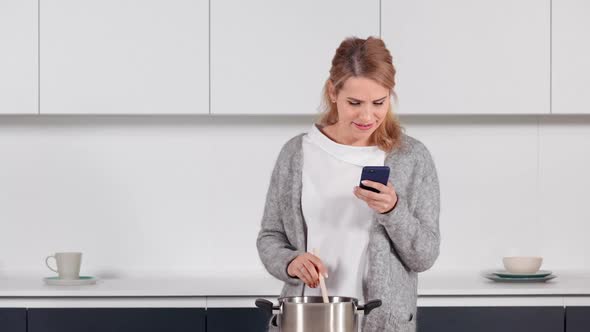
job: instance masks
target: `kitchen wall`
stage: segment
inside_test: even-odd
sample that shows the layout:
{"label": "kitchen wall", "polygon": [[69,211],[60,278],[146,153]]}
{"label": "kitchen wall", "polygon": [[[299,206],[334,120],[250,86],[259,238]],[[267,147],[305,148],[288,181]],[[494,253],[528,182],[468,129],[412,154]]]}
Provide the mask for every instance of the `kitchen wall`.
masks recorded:
{"label": "kitchen wall", "polygon": [[[280,148],[287,139],[311,127],[313,116],[33,116],[1,116],[0,124],[0,276],[24,273],[38,275],[52,274],[44,266],[44,257],[56,251],[79,250],[84,252],[82,274],[121,276],[146,272],[159,274],[224,273],[266,274],[257,256],[255,244],[271,170]],[[545,269],[590,269],[588,190],[590,183],[590,116],[451,116],[403,116],[401,120],[409,134],[423,141],[433,154],[439,174],[441,189],[441,255],[430,273],[457,270],[477,271],[500,266],[502,255],[513,254],[543,255]]]}

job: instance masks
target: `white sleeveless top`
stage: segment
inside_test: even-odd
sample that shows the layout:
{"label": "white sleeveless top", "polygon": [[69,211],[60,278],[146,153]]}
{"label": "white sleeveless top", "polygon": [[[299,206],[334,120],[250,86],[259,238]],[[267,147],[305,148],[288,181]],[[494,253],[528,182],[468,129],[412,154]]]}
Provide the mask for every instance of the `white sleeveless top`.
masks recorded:
{"label": "white sleeveless top", "polygon": [[[341,296],[358,298],[359,302],[365,302],[363,287],[368,264],[366,251],[369,238],[369,230],[373,221],[373,210],[363,201],[357,198],[353,192],[353,187],[358,186],[363,166],[384,166],[385,153],[376,146],[353,146],[336,143],[328,137],[314,124],[311,129],[303,138],[302,144],[303,154],[302,183],[302,211],[308,229],[307,236],[307,249],[310,253],[314,247],[319,250],[319,256],[328,269],[328,278],[326,284],[329,296]],[[304,296],[321,296],[320,287],[312,288],[304,287]]]}

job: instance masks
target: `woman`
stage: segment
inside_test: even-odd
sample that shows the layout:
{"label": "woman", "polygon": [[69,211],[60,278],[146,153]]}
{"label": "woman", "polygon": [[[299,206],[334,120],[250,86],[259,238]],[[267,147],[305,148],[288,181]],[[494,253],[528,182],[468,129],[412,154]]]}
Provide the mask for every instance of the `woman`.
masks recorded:
{"label": "woman", "polygon": [[[300,296],[319,295],[319,272],[325,275],[329,295],[355,297],[362,303],[374,299],[381,299],[383,304],[362,319],[362,332],[414,331],[416,326],[417,274],[430,268],[438,257],[440,244],[439,223],[439,186],[435,166],[428,150],[421,142],[403,133],[392,112],[391,99],[393,92],[395,71],[390,54],[381,39],[369,37],[368,39],[348,38],[341,43],[333,59],[329,77],[324,86],[324,102],[327,106],[318,123],[313,125],[309,132],[297,135],[286,143],[279,154],[272,174],[257,243],[259,255],[268,272],[285,282],[280,296]],[[377,193],[358,187],[362,166],[388,165],[391,170],[387,186],[374,182],[365,183],[381,192]],[[311,254],[312,247],[320,249],[318,257]]]}

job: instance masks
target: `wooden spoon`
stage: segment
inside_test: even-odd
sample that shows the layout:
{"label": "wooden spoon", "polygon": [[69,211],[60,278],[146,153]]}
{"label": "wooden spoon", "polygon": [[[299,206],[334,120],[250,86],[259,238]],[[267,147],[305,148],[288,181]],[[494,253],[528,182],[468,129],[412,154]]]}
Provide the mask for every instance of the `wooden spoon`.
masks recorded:
{"label": "wooden spoon", "polygon": [[[328,299],[327,289],[325,283],[324,277],[322,273],[319,273],[319,277],[320,285],[323,301],[325,303],[329,303],[329,297]],[[319,251],[317,248],[313,248],[312,250],[312,254],[318,257],[319,257]]]}

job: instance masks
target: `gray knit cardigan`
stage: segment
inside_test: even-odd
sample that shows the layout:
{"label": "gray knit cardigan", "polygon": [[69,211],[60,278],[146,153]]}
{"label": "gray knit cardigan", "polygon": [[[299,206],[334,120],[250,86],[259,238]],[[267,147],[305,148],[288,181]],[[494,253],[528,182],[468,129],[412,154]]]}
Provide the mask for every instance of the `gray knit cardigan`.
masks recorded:
{"label": "gray knit cardigan", "polygon": [[[438,179],[433,159],[425,146],[415,138],[402,134],[401,146],[386,154],[385,163],[391,169],[389,180],[393,185],[398,197],[398,202],[393,210],[383,215],[375,211],[368,244],[369,265],[364,293],[368,300],[381,299],[383,305],[362,318],[362,332],[404,331],[411,332],[416,331],[417,287],[417,273],[429,269],[438,257],[440,245],[439,221],[440,199]],[[299,134],[285,143],[280,152],[272,173],[259,233],[257,239],[257,248],[261,261],[270,274],[285,282],[280,296],[302,296],[305,284],[300,279],[291,277],[287,273],[287,266],[294,258],[308,250],[306,240],[307,231],[301,207],[302,171],[303,162],[302,141],[303,134]]]}

